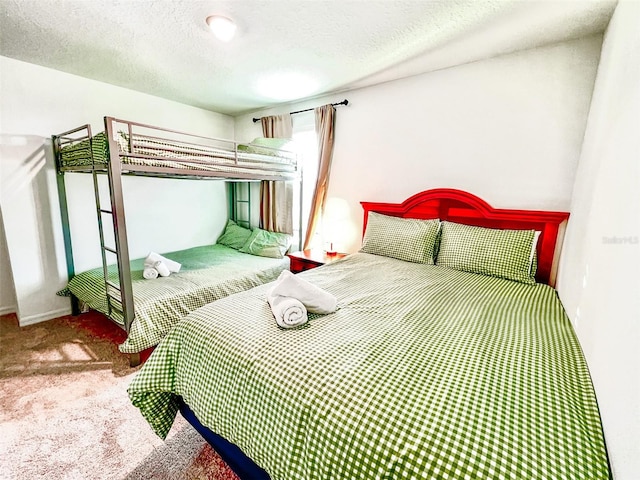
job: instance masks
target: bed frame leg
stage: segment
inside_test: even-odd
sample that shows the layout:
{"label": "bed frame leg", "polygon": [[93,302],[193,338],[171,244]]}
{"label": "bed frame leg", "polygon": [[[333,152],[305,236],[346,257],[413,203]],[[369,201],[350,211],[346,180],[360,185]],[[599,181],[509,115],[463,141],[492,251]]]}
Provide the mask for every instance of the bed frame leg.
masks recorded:
{"label": "bed frame leg", "polygon": [[72,313],[71,311],[72,316],[77,316],[81,314],[82,312],[80,306],[79,300],[78,299],[75,295],[71,295],[71,307]]}
{"label": "bed frame leg", "polygon": [[129,354],[130,367],[136,367],[140,365],[141,363],[141,356],[139,352],[135,353],[133,353]]}

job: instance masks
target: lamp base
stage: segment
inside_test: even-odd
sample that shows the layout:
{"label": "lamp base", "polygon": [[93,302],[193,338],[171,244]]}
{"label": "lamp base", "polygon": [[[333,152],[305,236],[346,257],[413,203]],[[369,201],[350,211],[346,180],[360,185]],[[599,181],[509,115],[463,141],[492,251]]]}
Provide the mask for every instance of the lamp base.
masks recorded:
{"label": "lamp base", "polygon": [[333,247],[334,247],[333,242],[331,242],[327,245],[329,245],[329,248],[325,250],[325,254],[328,256],[334,256],[338,253],[337,252]]}

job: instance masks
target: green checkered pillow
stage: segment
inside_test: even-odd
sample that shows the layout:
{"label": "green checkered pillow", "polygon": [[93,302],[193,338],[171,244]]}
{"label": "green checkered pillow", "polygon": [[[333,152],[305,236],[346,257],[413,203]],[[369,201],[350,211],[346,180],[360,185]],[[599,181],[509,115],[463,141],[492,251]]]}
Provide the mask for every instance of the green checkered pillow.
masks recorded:
{"label": "green checkered pillow", "polygon": [[292,239],[291,235],[263,230],[255,227],[245,243],[239,251],[241,252],[259,256],[275,258],[283,258],[291,243]]}
{"label": "green checkered pillow", "polygon": [[224,231],[218,239],[216,243],[223,245],[239,250],[243,247],[253,232],[249,229],[237,225],[233,220],[229,219]]}
{"label": "green checkered pillow", "polygon": [[363,241],[361,252],[385,256],[416,263],[434,264],[434,248],[441,224],[438,219],[428,220],[408,219],[383,215],[369,211],[366,230]]}
{"label": "green checkered pillow", "polygon": [[536,244],[538,236],[534,230],[509,230],[495,229],[465,225],[443,221],[439,249],[436,264],[464,271],[509,279],[524,283],[535,284]]}
{"label": "green checkered pillow", "polygon": [[[238,151],[243,151],[249,153],[276,156],[291,156],[293,148],[292,140],[288,138],[272,138],[258,137],[250,143],[246,145],[240,143],[237,147]],[[260,148],[262,147],[269,147],[267,148]]]}

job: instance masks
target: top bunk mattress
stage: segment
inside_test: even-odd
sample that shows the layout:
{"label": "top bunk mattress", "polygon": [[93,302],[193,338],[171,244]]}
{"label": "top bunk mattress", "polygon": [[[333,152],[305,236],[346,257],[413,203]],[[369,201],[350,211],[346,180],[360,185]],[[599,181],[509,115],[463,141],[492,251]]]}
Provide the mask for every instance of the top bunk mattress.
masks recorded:
{"label": "top bunk mattress", "polygon": [[[240,148],[224,148],[208,145],[200,145],[138,134],[131,135],[131,143],[127,134],[119,130],[116,135],[120,157],[124,166],[129,165],[148,167],[170,168],[180,170],[218,172],[231,174],[241,172],[249,172],[256,175],[269,175],[278,174],[295,178],[297,173],[296,153],[284,150],[269,149],[265,147],[252,151],[247,151]],[[105,166],[110,161],[109,144],[106,133],[102,132],[90,138],[61,148],[59,166],[61,170],[81,170],[86,167]]]}
{"label": "top bunk mattress", "polygon": [[[150,280],[143,279],[144,258],[130,261],[135,315],[127,340],[118,348],[124,353],[135,353],[156,345],[172,327],[186,315],[199,307],[231,294],[251,288],[276,279],[281,271],[289,267],[288,256],[281,259],[262,257],[243,253],[223,245],[215,244],[164,254],[164,256],[181,264],[180,272]],[[69,281],[67,290],[91,308],[108,316],[103,270],[101,267],[78,274]],[[109,278],[112,283],[119,284],[117,267],[113,264],[109,269]],[[123,317],[113,311],[111,319],[124,326]]]}

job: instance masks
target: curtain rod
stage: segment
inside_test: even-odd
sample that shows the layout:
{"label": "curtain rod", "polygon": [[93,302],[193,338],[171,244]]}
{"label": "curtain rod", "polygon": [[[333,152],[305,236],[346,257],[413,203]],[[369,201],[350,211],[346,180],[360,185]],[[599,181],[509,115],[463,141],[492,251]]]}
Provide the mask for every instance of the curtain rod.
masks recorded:
{"label": "curtain rod", "polygon": [[[300,113],[314,110],[314,108],[307,108],[309,109],[305,109],[297,111],[290,112],[290,115],[296,114]],[[333,106],[344,105],[346,106],[350,102],[346,99],[341,102],[333,103],[332,104]],[[253,117],[253,123],[256,123],[260,121],[262,117],[258,118]]]}

